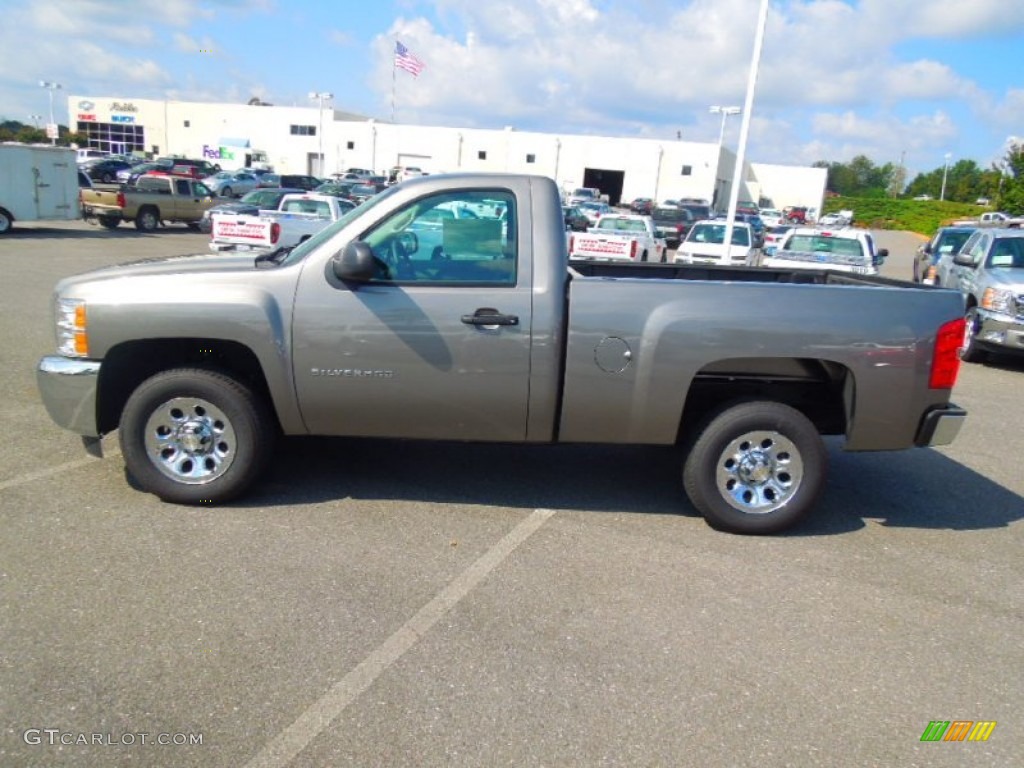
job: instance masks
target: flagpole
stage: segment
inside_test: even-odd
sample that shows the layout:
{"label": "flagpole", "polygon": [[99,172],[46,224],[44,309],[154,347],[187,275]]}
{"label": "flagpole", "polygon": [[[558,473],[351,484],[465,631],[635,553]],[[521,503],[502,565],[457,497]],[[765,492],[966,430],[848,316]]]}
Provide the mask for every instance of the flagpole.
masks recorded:
{"label": "flagpole", "polygon": [[396,74],[397,64],[394,52],[392,55],[392,81],[391,104],[391,121],[393,125],[395,122],[395,92]]}

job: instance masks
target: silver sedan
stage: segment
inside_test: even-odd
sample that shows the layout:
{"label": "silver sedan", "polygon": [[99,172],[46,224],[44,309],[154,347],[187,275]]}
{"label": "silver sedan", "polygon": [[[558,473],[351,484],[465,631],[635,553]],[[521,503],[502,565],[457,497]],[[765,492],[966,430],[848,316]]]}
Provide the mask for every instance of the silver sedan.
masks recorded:
{"label": "silver sedan", "polygon": [[257,188],[259,182],[255,175],[247,171],[222,171],[203,179],[203,183],[216,195],[226,197],[238,197]]}

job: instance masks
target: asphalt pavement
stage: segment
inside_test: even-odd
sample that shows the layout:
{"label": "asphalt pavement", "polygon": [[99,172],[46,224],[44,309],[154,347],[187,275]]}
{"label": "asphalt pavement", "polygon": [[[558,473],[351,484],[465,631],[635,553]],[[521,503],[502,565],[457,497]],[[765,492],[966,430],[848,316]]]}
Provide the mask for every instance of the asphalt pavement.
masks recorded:
{"label": "asphalt pavement", "polygon": [[[1024,565],[1024,476],[1017,466],[1024,447],[1018,414],[1024,361],[965,366],[953,398],[971,414],[953,446],[893,453],[847,454],[830,442],[831,475],[820,508],[805,524],[787,535],[754,539],[715,532],[690,508],[681,488],[680,459],[672,449],[450,445],[334,439],[287,439],[255,493],[222,508],[168,506],[130,486],[117,450],[101,460],[85,457],[77,438],[51,424],[33,380],[35,362],[55,347],[49,295],[61,276],[132,259],[204,251],[208,238],[176,226],[151,234],[70,224],[25,227],[0,240],[0,391],[0,522],[0,692],[0,765],[7,766],[902,766],[1010,766],[1024,764]],[[922,742],[931,721],[995,721],[987,742]],[[878,244],[892,251],[882,273],[907,278],[918,236],[878,232]]]}

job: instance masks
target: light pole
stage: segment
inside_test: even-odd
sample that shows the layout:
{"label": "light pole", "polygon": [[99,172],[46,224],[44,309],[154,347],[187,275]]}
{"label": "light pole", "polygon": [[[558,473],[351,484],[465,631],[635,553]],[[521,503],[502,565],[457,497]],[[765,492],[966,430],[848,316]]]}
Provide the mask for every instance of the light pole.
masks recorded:
{"label": "light pole", "polygon": [[[54,91],[63,88],[61,84],[55,82],[45,81],[40,81],[39,83],[40,87],[47,89],[49,93],[49,125],[55,125],[54,117],[53,98]],[[55,145],[56,143],[56,128],[54,128],[53,136],[51,134],[51,143]]]}
{"label": "light pole", "polygon": [[740,114],[743,110],[737,106],[723,106],[715,105],[709,107],[709,113],[714,114],[721,114],[721,119],[720,130],[718,140],[718,157],[716,158],[715,181],[715,188],[713,196],[713,200],[717,201],[720,197],[718,194],[719,181],[718,172],[721,160],[721,153],[724,141],[724,134],[727,118],[730,116]]}
{"label": "light pole", "polygon": [[721,106],[716,105],[709,107],[709,114],[721,114],[721,123],[718,144],[720,150],[724,140],[724,132],[727,118],[732,115],[740,114],[742,111],[741,107],[735,106]]}
{"label": "light pole", "polygon": [[323,109],[325,100],[329,100],[333,98],[333,94],[328,92],[310,92],[308,98],[318,100],[319,106],[319,127],[318,131],[319,141],[319,148],[318,152],[319,160],[318,174],[322,176],[324,172],[323,139]]}
{"label": "light pole", "polygon": [[943,176],[940,194],[940,201],[944,201],[944,197],[946,189],[949,162],[953,154],[947,152],[944,156],[945,161],[944,166]]}
{"label": "light pole", "polygon": [[34,126],[37,130],[39,127],[39,121],[43,119],[43,115],[33,114],[29,115],[29,119],[33,121]]}

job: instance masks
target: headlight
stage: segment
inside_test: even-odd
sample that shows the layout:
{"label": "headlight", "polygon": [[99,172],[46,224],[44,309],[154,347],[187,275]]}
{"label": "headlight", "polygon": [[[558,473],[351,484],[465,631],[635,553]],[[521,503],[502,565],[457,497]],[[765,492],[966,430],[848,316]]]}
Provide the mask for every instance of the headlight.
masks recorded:
{"label": "headlight", "polygon": [[88,340],[86,326],[86,307],[84,301],[75,299],[58,299],[56,307],[57,344],[59,353],[67,357],[88,357]]}
{"label": "headlight", "polygon": [[992,288],[987,288],[982,297],[981,304],[981,308],[991,311],[1006,314],[1012,314],[1011,305],[1013,302],[1013,295],[1009,291]]}

